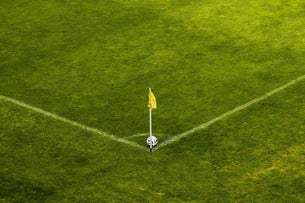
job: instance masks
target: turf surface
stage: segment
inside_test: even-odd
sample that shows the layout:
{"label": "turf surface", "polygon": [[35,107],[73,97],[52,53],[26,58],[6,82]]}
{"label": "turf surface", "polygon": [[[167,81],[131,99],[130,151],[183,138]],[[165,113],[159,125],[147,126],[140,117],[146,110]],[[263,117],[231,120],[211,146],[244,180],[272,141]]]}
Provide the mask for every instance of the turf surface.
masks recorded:
{"label": "turf surface", "polygon": [[[149,1],[60,1],[52,0],[39,1],[3,0],[0,4],[0,94],[14,98],[45,110],[123,138],[148,131],[147,90],[151,86],[158,102],[158,109],[153,112],[154,130],[161,142],[170,137],[190,129],[288,82],[305,73],[304,47],[305,43],[305,4],[302,0],[242,1]],[[305,135],[304,81],[239,113],[152,154],[107,139],[44,116],[4,101],[0,101],[0,200],[9,201],[144,201],[257,201],[302,201],[305,195],[304,153]],[[145,137],[129,139],[144,145]]]}

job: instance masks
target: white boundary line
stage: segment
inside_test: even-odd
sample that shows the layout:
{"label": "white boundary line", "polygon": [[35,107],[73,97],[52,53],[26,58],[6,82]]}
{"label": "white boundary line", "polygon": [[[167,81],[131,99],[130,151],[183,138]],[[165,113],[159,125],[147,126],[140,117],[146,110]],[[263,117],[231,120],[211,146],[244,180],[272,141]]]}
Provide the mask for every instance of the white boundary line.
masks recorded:
{"label": "white boundary line", "polygon": [[[149,136],[149,133],[137,133],[139,134],[130,135],[132,136],[125,137],[125,139],[132,139],[138,137]],[[158,136],[170,136],[166,134],[155,133],[153,133],[153,135]]]}
{"label": "white boundary line", "polygon": [[183,133],[177,135],[159,144],[154,150],[159,149],[164,147],[174,142],[176,142],[185,137],[197,131],[204,129],[213,124],[233,114],[249,107],[264,100],[273,95],[305,79],[305,75],[303,75],[294,80],[291,81],[282,86],[275,89],[269,92],[262,96],[252,100],[227,112],[209,121],[198,126]]}
{"label": "white boundary line", "polygon": [[139,134],[135,134],[127,137],[124,139],[131,139],[136,137],[149,136],[149,133],[137,133]]}
{"label": "white boundary line", "polygon": [[[213,119],[194,128],[182,133],[175,136],[159,144],[154,150],[160,149],[174,142],[176,142],[185,137],[197,131],[204,129],[217,122],[233,114],[249,107],[264,100],[273,95],[305,79],[305,75],[303,75],[294,80],[291,81],[282,86],[275,89],[269,92],[262,96],[252,100],[225,113]],[[111,134],[108,134],[99,130],[79,123],[57,115],[24,103],[15,99],[1,95],[0,96],[0,100],[4,100],[31,110],[51,118],[70,124],[70,125],[78,127],[82,129],[102,136],[113,140],[119,142],[141,149],[147,150],[146,147],[140,145],[131,141],[126,140],[122,138],[117,137]],[[132,136],[140,135],[144,135],[142,134],[137,134]]]}
{"label": "white boundary line", "polygon": [[20,106],[38,113],[43,115],[63,122],[90,132],[97,134],[115,141],[129,145],[143,150],[147,150],[146,147],[140,145],[136,143],[126,140],[122,138],[117,137],[111,134],[106,133],[94,128],[87,126],[60,116],[53,113],[48,112],[44,110],[30,105],[12,98],[1,95],[0,96],[0,100],[3,100],[14,104]]}

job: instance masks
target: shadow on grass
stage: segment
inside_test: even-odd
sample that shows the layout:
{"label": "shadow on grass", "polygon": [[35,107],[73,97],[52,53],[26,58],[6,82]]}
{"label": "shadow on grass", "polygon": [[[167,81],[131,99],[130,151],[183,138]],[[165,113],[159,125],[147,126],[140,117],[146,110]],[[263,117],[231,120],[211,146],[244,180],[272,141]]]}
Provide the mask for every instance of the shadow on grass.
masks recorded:
{"label": "shadow on grass", "polygon": [[40,202],[44,201],[50,196],[54,195],[55,192],[52,189],[44,187],[45,186],[35,184],[35,183],[25,180],[19,180],[12,177],[7,177],[2,174],[0,174],[0,199],[8,199],[13,201],[14,202],[34,202]]}

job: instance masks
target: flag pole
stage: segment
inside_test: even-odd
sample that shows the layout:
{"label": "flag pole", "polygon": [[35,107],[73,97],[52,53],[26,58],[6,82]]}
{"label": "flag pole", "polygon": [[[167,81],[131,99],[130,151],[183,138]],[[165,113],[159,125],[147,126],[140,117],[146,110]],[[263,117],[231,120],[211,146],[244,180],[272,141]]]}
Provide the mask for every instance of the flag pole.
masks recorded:
{"label": "flag pole", "polygon": [[[150,138],[150,152],[152,152],[152,108],[150,105],[149,110],[149,120],[150,134],[149,132]],[[151,92],[151,88],[149,88],[149,94]]]}

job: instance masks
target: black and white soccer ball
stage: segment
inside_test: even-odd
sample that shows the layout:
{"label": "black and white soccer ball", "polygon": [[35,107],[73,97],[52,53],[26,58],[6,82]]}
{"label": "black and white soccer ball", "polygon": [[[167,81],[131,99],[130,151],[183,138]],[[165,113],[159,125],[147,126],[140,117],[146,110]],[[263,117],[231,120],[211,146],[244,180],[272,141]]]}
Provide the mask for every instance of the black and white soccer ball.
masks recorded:
{"label": "black and white soccer ball", "polygon": [[150,147],[151,141],[152,139],[152,147],[155,147],[158,143],[158,141],[156,137],[154,136],[149,137],[151,136],[149,136],[146,141],[147,146]]}

